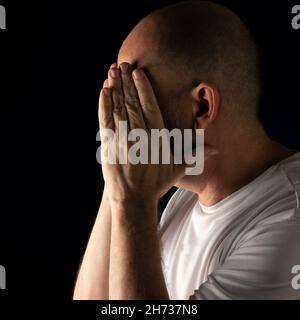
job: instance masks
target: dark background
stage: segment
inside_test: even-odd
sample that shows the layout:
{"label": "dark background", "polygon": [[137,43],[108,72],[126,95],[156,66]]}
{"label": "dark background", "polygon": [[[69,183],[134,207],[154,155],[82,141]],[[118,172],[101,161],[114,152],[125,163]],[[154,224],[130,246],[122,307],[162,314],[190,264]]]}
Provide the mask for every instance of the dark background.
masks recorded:
{"label": "dark background", "polygon": [[[39,298],[70,299],[79,263],[95,218],[101,196],[103,185],[100,166],[96,162],[97,105],[99,89],[105,79],[107,68],[116,60],[118,49],[124,38],[135,24],[149,11],[177,1],[92,1],[5,1],[0,0],[7,10],[7,30],[0,30],[0,120],[1,158],[0,175],[1,186],[0,217],[0,262],[7,270],[7,293],[14,296]],[[300,149],[299,118],[300,30],[296,31],[291,28],[291,8],[297,1],[238,1],[215,1],[225,4],[241,16],[255,36],[262,56],[262,69],[263,89],[261,118],[270,136],[294,149]]]}

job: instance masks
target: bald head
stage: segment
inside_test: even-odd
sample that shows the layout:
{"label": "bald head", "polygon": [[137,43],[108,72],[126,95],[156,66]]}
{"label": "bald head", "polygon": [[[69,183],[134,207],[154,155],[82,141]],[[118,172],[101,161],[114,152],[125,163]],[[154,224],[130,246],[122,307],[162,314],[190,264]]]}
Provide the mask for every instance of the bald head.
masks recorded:
{"label": "bald head", "polygon": [[[138,23],[124,42],[119,55],[119,62],[127,61],[148,69],[156,90],[161,91],[161,98],[176,99],[183,93],[203,82],[213,83],[220,92],[221,112],[246,117],[256,117],[260,89],[259,62],[256,46],[248,30],[238,17],[230,10],[220,5],[205,1],[186,1],[155,11]],[[162,89],[163,84],[168,82],[168,88]]]}

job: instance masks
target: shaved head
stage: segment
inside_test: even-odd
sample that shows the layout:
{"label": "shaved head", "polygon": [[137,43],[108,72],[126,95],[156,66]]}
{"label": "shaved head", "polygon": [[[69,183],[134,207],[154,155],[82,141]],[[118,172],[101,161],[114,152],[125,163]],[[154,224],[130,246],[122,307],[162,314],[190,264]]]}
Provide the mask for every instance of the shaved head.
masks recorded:
{"label": "shaved head", "polygon": [[[220,92],[220,112],[226,115],[249,119],[256,118],[257,114],[260,90],[259,60],[256,46],[249,31],[243,23],[232,11],[218,4],[206,1],[186,1],[155,11],[140,21],[124,42],[119,54],[119,62],[126,61],[147,69],[154,86],[160,97],[162,105],[168,105],[162,111],[168,119],[177,113],[177,121],[181,114],[175,106],[183,93],[203,82],[213,83]],[[161,88],[166,81],[169,85]],[[170,126],[175,126],[175,123],[171,121]]]}

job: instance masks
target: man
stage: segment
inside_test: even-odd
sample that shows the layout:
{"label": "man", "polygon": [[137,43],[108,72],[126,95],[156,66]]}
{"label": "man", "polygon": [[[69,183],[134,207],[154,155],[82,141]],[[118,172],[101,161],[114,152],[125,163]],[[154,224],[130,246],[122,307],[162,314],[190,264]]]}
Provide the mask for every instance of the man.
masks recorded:
{"label": "man", "polygon": [[[205,168],[201,175],[184,175],[184,165],[106,164],[102,166],[105,184],[101,206],[80,268],[73,299],[300,299],[300,291],[292,287],[293,267],[300,264],[300,211],[299,207],[300,177],[300,154],[269,139],[257,117],[260,91],[259,62],[256,47],[247,29],[235,14],[222,6],[205,1],[188,1],[159,10],[146,17],[132,30],[120,49],[118,63],[112,65],[100,95],[99,112],[100,127],[117,130],[121,121],[128,121],[130,129],[138,128],[197,129],[205,129]],[[173,185],[179,187],[166,208],[157,228],[156,208],[159,197]]]}

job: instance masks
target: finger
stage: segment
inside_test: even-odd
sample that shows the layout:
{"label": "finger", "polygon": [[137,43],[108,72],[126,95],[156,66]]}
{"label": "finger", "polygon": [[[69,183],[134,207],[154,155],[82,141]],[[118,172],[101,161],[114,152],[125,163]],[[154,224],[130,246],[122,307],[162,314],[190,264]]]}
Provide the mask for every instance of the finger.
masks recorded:
{"label": "finger", "polygon": [[107,88],[103,88],[100,93],[99,106],[98,112],[100,129],[108,128],[109,129],[114,129],[114,122],[112,112],[112,104],[111,93],[111,89]]}
{"label": "finger", "polygon": [[137,91],[133,80],[131,71],[132,69],[131,65],[127,63],[122,63],[120,66],[121,72],[122,84],[124,97],[124,101],[127,112],[130,129],[141,128],[146,128],[146,127],[141,108]]}
{"label": "finger", "polygon": [[138,94],[140,103],[144,116],[146,122],[149,129],[155,128],[160,129],[164,128],[164,124],[161,112],[158,105],[154,92],[150,83],[144,72],[140,69],[135,69],[133,72],[133,78]]}
{"label": "finger", "polygon": [[103,84],[103,88],[108,88],[109,86],[108,79],[106,79]]}
{"label": "finger", "polygon": [[115,129],[118,130],[119,126],[119,121],[125,121],[127,120],[126,109],[125,109],[123,96],[121,79],[120,74],[120,70],[117,68],[111,68],[108,73],[108,82],[109,86],[112,90],[112,109],[114,121]]}

